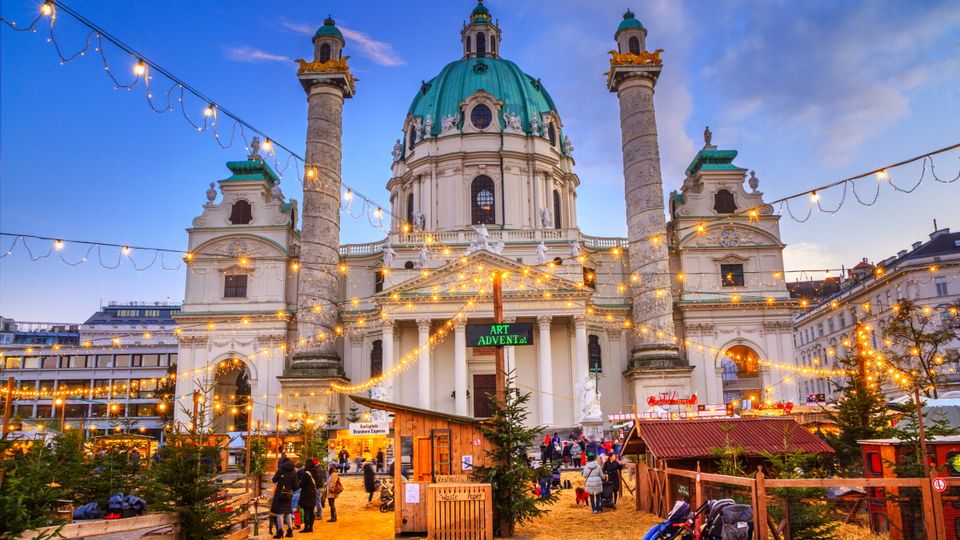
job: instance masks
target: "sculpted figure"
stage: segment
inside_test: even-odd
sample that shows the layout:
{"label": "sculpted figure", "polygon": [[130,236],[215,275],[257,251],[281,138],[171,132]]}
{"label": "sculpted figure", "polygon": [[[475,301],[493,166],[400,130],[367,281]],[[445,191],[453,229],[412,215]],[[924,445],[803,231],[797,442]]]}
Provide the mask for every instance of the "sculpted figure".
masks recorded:
{"label": "sculpted figure", "polygon": [[399,160],[402,156],[402,144],[400,140],[401,139],[397,139],[393,147],[392,153],[393,161],[395,162]]}
{"label": "sculpted figure", "polygon": [[395,259],[397,255],[395,251],[388,242],[383,248],[383,263],[385,268],[391,268]]}
{"label": "sculpted figure", "polygon": [[541,265],[546,263],[548,249],[542,240],[537,247],[537,264]]}

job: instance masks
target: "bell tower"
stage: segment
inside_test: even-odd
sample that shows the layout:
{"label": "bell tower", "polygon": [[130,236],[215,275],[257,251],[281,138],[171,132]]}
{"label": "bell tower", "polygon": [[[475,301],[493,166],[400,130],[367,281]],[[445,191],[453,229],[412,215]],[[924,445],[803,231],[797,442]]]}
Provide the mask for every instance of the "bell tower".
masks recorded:
{"label": "bell tower", "polygon": [[490,12],[483,4],[483,0],[478,0],[478,4],[471,13],[469,24],[465,24],[461,32],[463,46],[464,58],[489,57],[496,58],[500,56],[500,28],[492,19]]}
{"label": "bell tower", "polygon": [[629,368],[625,374],[634,387],[634,396],[638,403],[644,403],[648,396],[667,391],[689,392],[691,369],[679,350],[675,331],[661,173],[654,101],[654,89],[662,68],[661,50],[650,52],[646,50],[646,30],[628,9],[615,34],[619,51],[611,51],[610,70],[607,74],[609,90],[619,97],[629,251],[630,273],[639,277],[634,284],[632,310],[635,333]]}

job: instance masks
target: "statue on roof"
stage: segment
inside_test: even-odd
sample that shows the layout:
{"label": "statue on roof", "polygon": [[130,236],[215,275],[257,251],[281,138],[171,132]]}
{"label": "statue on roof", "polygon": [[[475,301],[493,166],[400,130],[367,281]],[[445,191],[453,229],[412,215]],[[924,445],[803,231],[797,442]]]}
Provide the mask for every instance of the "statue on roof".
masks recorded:
{"label": "statue on roof", "polygon": [[574,150],[574,148],[571,142],[569,137],[565,135],[563,139],[563,151],[566,155],[571,156]]}
{"label": "statue on roof", "polygon": [[427,114],[425,118],[424,123],[423,134],[422,139],[426,139],[431,137],[432,135],[433,122],[430,114]]}
{"label": "statue on roof", "polygon": [[505,132],[522,133],[522,125],[520,116],[514,113],[508,112],[504,114],[505,125]]}
{"label": "statue on roof", "polygon": [[496,254],[502,254],[503,251],[505,247],[505,243],[502,239],[498,239],[497,241],[492,248],[492,252]]}
{"label": "statue on roof", "polygon": [[273,199],[283,203],[284,196],[280,187],[280,179],[278,178],[274,183],[271,189],[271,195]]}
{"label": "statue on roof", "polygon": [[704,148],[716,148],[712,144],[712,132],[708,126],[706,126],[703,134],[705,145],[704,143]]}
{"label": "statue on roof", "polygon": [[418,257],[419,268],[426,268],[430,260],[430,256],[428,248],[424,244],[420,250]]}
{"label": "statue on roof", "polygon": [[442,116],[441,121],[441,136],[449,134],[455,132],[457,129],[457,124],[459,120],[459,114],[451,114]]}
{"label": "statue on roof", "polygon": [[396,139],[392,152],[393,161],[395,162],[401,160],[403,148],[400,139]]}
{"label": "statue on roof", "polygon": [[553,220],[551,211],[546,208],[541,208],[540,211],[541,224],[543,228],[552,228],[553,224]]}
{"label": "statue on roof", "polygon": [[542,240],[537,247],[537,264],[540,265],[545,264],[547,256],[546,254],[549,250],[548,249]]}
{"label": "statue on roof", "polygon": [[395,259],[397,255],[395,251],[389,243],[386,243],[382,249],[383,257],[383,266],[386,268],[391,268]]}
{"label": "statue on roof", "polygon": [[489,233],[484,224],[480,224],[474,227],[475,237],[468,248],[466,253],[467,255],[482,250],[486,250],[490,251],[490,247],[488,241]]}
{"label": "statue on roof", "polygon": [[579,257],[581,252],[580,244],[577,240],[570,243],[570,256],[575,259]]}
{"label": "statue on roof", "polygon": [[254,136],[250,145],[251,154],[249,157],[252,159],[259,156],[261,144],[260,140],[258,136]]}
{"label": "statue on roof", "polygon": [[534,136],[540,135],[539,134],[540,129],[539,125],[539,121],[534,114],[529,120],[530,126],[530,134]]}

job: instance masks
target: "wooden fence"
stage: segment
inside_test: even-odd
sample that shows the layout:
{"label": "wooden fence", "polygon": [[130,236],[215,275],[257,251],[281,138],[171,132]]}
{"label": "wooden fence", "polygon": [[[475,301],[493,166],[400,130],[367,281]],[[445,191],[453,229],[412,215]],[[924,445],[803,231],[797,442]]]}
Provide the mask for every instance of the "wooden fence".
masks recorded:
{"label": "wooden fence", "polygon": [[[760,469],[754,477],[739,477],[668,468],[656,469],[641,463],[637,468],[637,486],[636,509],[663,517],[667,515],[677,499],[687,500],[696,509],[706,500],[705,491],[721,491],[728,494],[723,498],[738,498],[754,507],[755,536],[760,540],[790,540],[790,520],[783,497],[779,497],[774,490],[786,488],[860,488],[868,492],[869,497],[877,487],[883,490],[887,508],[885,514],[891,518],[890,539],[895,540],[901,538],[927,538],[933,540],[956,540],[957,536],[947,529],[944,517],[952,503],[960,502],[960,478],[945,478],[949,492],[943,494],[933,491],[930,478],[836,478],[814,479],[778,479],[766,478]],[[901,489],[914,488],[920,495],[921,506],[915,520],[905,519],[897,523],[893,518],[898,515],[903,499]],[[769,511],[770,505],[780,505],[782,520],[775,522]],[[855,504],[851,514],[858,508]]]}
{"label": "wooden fence", "polygon": [[492,489],[490,484],[468,483],[441,483],[427,485],[427,539],[493,539],[493,518]]}
{"label": "wooden fence", "polygon": [[[131,518],[104,520],[83,520],[59,526],[54,526],[26,531],[20,536],[21,540],[30,540],[38,538],[80,539],[106,535],[123,534],[123,538],[129,539],[146,538],[150,540],[177,540],[181,537],[179,516],[174,513],[156,513]],[[230,530],[222,539],[226,540],[240,540],[252,537],[249,514],[250,494],[244,494],[227,500],[227,508],[240,510],[231,525]]]}

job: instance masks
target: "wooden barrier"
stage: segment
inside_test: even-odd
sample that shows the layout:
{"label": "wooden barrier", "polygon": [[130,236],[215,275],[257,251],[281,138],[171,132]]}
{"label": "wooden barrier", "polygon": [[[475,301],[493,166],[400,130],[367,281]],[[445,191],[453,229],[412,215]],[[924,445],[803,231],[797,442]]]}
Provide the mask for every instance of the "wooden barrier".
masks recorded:
{"label": "wooden barrier", "polygon": [[468,483],[444,483],[427,485],[427,539],[493,539],[493,516],[492,489],[490,484]]}

